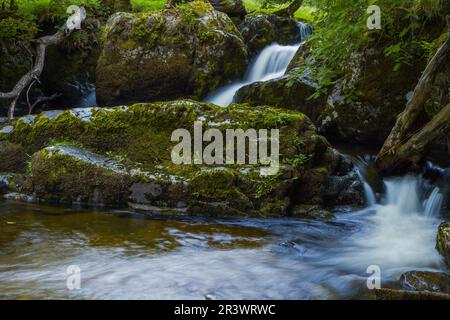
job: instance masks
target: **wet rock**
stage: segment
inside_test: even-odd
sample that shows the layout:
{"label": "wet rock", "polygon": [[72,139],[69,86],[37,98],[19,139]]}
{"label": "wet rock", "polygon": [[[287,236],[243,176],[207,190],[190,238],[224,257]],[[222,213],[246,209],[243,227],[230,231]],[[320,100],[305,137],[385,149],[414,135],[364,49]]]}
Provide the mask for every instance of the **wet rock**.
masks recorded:
{"label": "wet rock", "polygon": [[442,222],[439,227],[437,235],[436,248],[438,251],[444,258],[447,264],[450,264],[450,223],[446,222]]}
{"label": "wet rock", "polygon": [[236,102],[241,103],[248,103],[251,105],[272,105],[277,107],[295,110],[306,114],[311,120],[316,121],[320,116],[325,107],[325,98],[311,99],[312,95],[317,91],[317,85],[305,72],[303,75],[289,75],[281,78],[263,82],[258,82],[242,87],[236,94]]}
{"label": "wet rock", "polygon": [[302,173],[295,189],[295,197],[302,203],[306,203],[312,205],[319,205],[327,207],[342,205],[362,206],[365,202],[363,188],[363,184],[359,177],[354,170],[352,165],[349,160],[337,151],[328,147],[321,160],[324,166],[313,168]]}
{"label": "wet rock", "polygon": [[382,288],[384,289],[379,289],[375,290],[375,295],[377,300],[450,300],[450,295],[446,294],[426,291],[416,291],[398,290],[388,289]]}
{"label": "wet rock", "polygon": [[240,18],[244,17],[247,13],[244,5],[242,1],[243,0],[208,0],[216,10],[220,11],[225,13],[231,17],[240,17]]}
{"label": "wet rock", "polygon": [[9,134],[14,128],[14,126],[8,125],[4,126],[0,129],[0,134],[5,135]]}
{"label": "wet rock", "polygon": [[267,15],[263,14],[258,14],[256,15],[247,15],[243,21],[239,25],[239,29],[246,45],[250,56],[254,56],[265,47],[274,42],[284,45],[292,44],[299,41],[299,31],[297,23],[294,19],[271,14]]}
{"label": "wet rock", "polygon": [[244,21],[239,25],[239,29],[241,33],[247,48],[249,55],[252,57],[259,53],[262,49],[275,41],[275,32],[273,26],[270,22],[265,15],[250,16],[245,17]]}
{"label": "wet rock", "polygon": [[445,273],[439,272],[410,271],[405,273],[400,276],[400,282],[403,288],[407,290],[422,291],[429,291],[450,294],[450,275]]}
{"label": "wet rock", "polygon": [[317,205],[296,205],[292,210],[291,215],[292,217],[306,219],[320,219],[324,220],[332,218],[334,214],[330,211],[324,209]]}
{"label": "wet rock", "polygon": [[240,33],[227,15],[214,9],[208,2],[200,0],[179,5],[174,8],[166,9],[161,12],[153,12],[142,14],[116,13],[108,21],[104,35],[105,41],[97,68],[97,99],[99,104],[106,105],[144,101],[165,100],[184,97],[202,98],[216,88],[232,79],[240,78],[247,68],[247,52]]}
{"label": "wet rock", "polygon": [[38,201],[38,200],[35,195],[31,195],[18,193],[8,193],[3,196],[6,200],[23,202],[30,203],[37,203]]}

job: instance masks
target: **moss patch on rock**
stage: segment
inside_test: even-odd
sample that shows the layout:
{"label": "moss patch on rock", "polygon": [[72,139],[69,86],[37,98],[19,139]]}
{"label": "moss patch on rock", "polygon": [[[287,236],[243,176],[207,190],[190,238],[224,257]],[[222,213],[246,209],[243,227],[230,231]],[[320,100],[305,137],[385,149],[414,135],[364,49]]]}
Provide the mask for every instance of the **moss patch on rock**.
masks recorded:
{"label": "moss patch on rock", "polygon": [[436,248],[438,251],[444,258],[447,264],[450,264],[450,223],[446,222],[444,222],[439,226],[438,230],[436,244]]}

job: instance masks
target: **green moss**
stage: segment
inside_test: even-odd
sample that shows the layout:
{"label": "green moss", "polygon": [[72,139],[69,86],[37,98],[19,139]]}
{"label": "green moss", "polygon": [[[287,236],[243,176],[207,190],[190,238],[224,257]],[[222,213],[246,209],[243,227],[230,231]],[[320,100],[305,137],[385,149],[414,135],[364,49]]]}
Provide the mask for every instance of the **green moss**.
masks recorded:
{"label": "green moss", "polygon": [[37,194],[38,198],[45,201],[65,203],[81,203],[125,205],[127,200],[131,181],[129,177],[121,175],[110,170],[87,163],[67,155],[52,152],[50,153],[44,149],[34,154],[30,166],[30,175],[25,186],[25,192]]}
{"label": "green moss", "polygon": [[17,145],[6,141],[0,141],[0,172],[22,172],[25,170],[27,157],[25,151],[21,145]]}
{"label": "green moss", "polygon": [[443,256],[447,264],[450,264],[450,223],[446,222],[442,222],[439,226],[437,234],[436,243],[436,248],[439,253]]}
{"label": "green moss", "polygon": [[[167,198],[155,200],[156,205],[177,205],[177,201],[189,203],[198,211],[209,203],[224,203],[220,207],[222,211],[231,210],[235,212],[275,212],[277,202],[286,200],[292,187],[291,179],[301,172],[317,165],[314,161],[326,148],[319,148],[321,136],[317,135],[308,118],[297,112],[265,106],[253,107],[235,104],[225,108],[190,100],[137,104],[128,107],[96,108],[90,109],[90,117],[78,118],[70,109],[51,119],[44,113],[37,116],[34,122],[28,123],[18,120],[8,138],[13,143],[34,155],[28,171],[32,175],[28,189],[51,201],[60,200],[70,202],[77,198],[91,201],[94,186],[109,193],[107,183],[117,184],[124,188],[125,180],[160,184],[164,188]],[[294,159],[300,159],[305,154],[311,155],[310,161],[292,163],[297,167],[287,174],[282,169],[277,176],[264,177],[260,175],[260,166],[230,165],[225,164],[218,168],[213,165],[175,165],[171,159],[171,151],[177,142],[171,142],[172,131],[182,128],[187,129],[193,138],[193,123],[203,118],[203,131],[212,128],[219,129],[225,137],[226,129],[279,129],[281,163]],[[39,151],[48,146],[82,148],[112,159],[128,171],[139,168],[138,173],[124,177],[116,173],[71,159],[63,155],[48,156],[47,150]],[[124,200],[126,190],[121,188],[118,192]],[[95,182],[87,178],[92,170]],[[289,205],[283,205],[283,215],[287,212]],[[72,180],[80,183],[80,187],[73,186]],[[82,179],[87,179],[87,185],[83,186]],[[119,201],[108,195],[113,203]],[[178,182],[171,182],[174,176]],[[203,148],[210,143],[204,142]]]}

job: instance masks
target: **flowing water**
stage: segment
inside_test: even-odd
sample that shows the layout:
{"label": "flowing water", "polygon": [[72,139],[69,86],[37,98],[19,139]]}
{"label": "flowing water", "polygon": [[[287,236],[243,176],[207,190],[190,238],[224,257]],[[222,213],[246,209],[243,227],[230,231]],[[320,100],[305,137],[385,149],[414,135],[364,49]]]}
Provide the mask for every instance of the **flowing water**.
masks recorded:
{"label": "flowing water", "polygon": [[[367,289],[368,267],[379,266],[383,286],[394,286],[402,272],[413,270],[448,270],[434,248],[437,227],[441,220],[440,209],[444,199],[439,187],[431,185],[419,175],[384,180],[384,192],[375,194],[368,182],[364,183],[368,207],[358,211],[338,211],[332,219],[325,221],[290,219],[211,219],[195,217],[153,217],[132,212],[53,207],[0,201],[0,298],[36,299],[55,298],[105,299],[203,299],[207,296],[220,299],[330,299],[373,298],[371,291]],[[264,81],[282,76],[300,45],[284,46],[273,44],[262,51],[250,68],[245,80],[220,89],[208,100],[224,107],[231,103],[236,92],[242,86],[257,81]],[[81,290],[67,290],[67,268],[74,265],[81,269]],[[86,98],[80,103],[84,106],[95,105],[95,89],[88,88]],[[365,176],[365,164],[358,162],[361,179]],[[303,24],[300,28],[302,40],[308,33]]]}
{"label": "flowing water", "polygon": [[288,46],[283,46],[275,43],[263,49],[261,52],[251,64],[247,72],[245,79],[225,86],[212,93],[206,100],[219,106],[225,107],[232,103],[236,92],[241,88],[252,83],[266,81],[278,78],[284,75],[290,62],[301,45],[301,44],[311,32],[310,27],[303,23],[298,23],[300,43]]}
{"label": "flowing water", "polygon": [[[367,268],[372,265],[379,265],[383,286],[392,286],[403,271],[415,270],[444,270],[445,266],[434,248],[437,227],[440,221],[439,208],[442,199],[439,190],[430,186],[422,177],[409,176],[385,181],[385,192],[381,201],[359,211],[337,212],[334,218],[328,221],[285,219],[211,219],[191,217],[166,218],[152,217],[119,211],[99,211],[30,205],[7,202],[0,203],[0,298],[23,298],[140,299],[203,299],[207,296],[220,299],[290,299],[371,298],[371,292],[366,288]],[[81,290],[69,291],[66,286],[66,270],[71,265],[77,265],[81,270]]]}

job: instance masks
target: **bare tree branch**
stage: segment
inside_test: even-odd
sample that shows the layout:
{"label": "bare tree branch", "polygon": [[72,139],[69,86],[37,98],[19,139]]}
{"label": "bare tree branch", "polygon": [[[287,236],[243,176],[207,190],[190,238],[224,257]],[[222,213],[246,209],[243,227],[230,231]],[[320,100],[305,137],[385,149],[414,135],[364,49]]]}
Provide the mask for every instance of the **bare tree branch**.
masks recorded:
{"label": "bare tree branch", "polygon": [[[409,141],[415,137],[417,137],[417,133],[412,132],[414,127],[417,127],[417,121],[419,116],[424,110],[426,102],[430,97],[436,76],[443,67],[450,62],[450,16],[447,16],[448,31],[448,36],[443,45],[439,48],[434,56],[428,64],[417,85],[414,91],[413,96],[407,104],[405,109],[397,118],[396,123],[387,139],[386,139],[377,159],[378,166],[381,171],[389,171],[395,168],[391,167],[398,161],[392,161],[392,159],[400,156],[400,154],[408,155],[408,153],[398,152],[405,145],[411,146]],[[429,125],[434,122],[437,115],[424,127],[429,129]],[[427,138],[422,141],[430,143],[434,141]],[[434,134],[429,136],[436,140],[437,136]]]}
{"label": "bare tree branch", "polygon": [[48,46],[55,45],[59,43],[72,32],[73,29],[68,29],[65,23],[64,26],[58,30],[54,35],[44,36],[34,41],[36,48],[36,57],[34,65],[30,71],[23,76],[16,84],[13,89],[9,92],[0,92],[0,99],[12,99],[11,103],[8,110],[8,117],[11,121],[14,117],[14,112],[17,101],[21,94],[24,89],[33,81],[39,79],[42,73],[44,66],[46,49]]}

